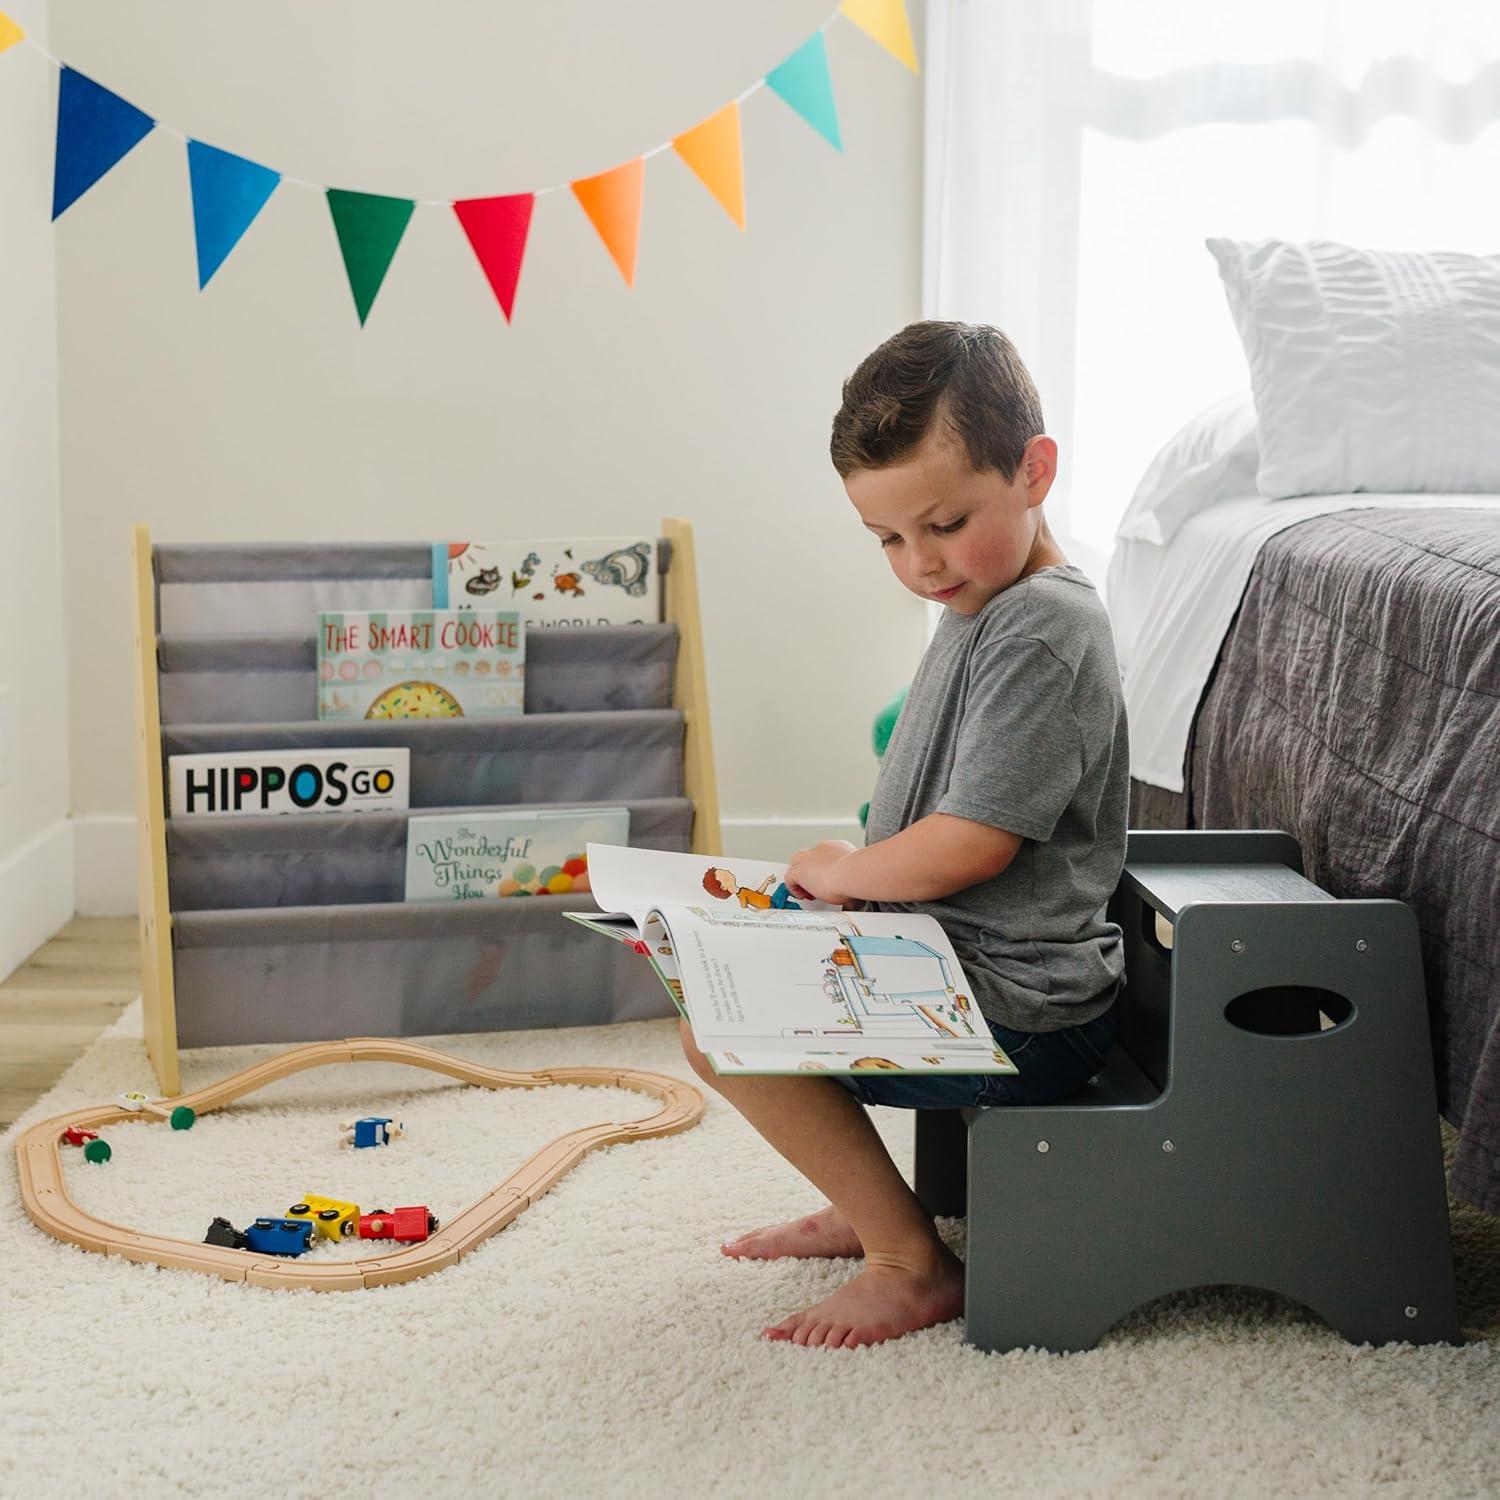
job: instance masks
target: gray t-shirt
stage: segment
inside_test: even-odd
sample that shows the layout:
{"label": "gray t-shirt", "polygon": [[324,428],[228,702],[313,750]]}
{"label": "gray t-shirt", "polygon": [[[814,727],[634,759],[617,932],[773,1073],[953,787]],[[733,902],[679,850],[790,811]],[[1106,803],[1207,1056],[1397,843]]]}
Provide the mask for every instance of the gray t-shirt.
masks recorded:
{"label": "gray t-shirt", "polygon": [[952,942],[986,1018],[1017,1031],[1045,1032],[1087,1022],[1109,1008],[1123,970],[1122,934],[1104,911],[1123,869],[1128,811],[1128,740],[1123,694],[1108,616],[1088,577],[1071,564],[1044,568],[1000,592],[975,616],[945,611],[918,669],[881,764],[867,820],[867,845],[889,837],[934,812],[950,814],[1004,829],[1025,839],[1012,862],[999,876],[928,903],[871,903],[882,910],[927,912],[937,918]]}

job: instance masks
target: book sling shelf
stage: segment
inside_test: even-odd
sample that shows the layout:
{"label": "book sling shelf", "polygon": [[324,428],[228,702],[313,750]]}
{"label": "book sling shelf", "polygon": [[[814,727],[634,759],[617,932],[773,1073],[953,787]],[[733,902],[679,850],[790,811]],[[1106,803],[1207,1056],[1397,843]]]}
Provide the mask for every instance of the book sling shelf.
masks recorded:
{"label": "book sling shelf", "polygon": [[[633,846],[716,855],[722,851],[691,524],[670,517],[662,522],[657,562],[663,573],[661,620],[636,625],[534,628],[527,635],[525,713],[508,719],[318,720],[315,619],[319,611],[432,608],[432,543],[157,544],[141,525],[133,534],[139,910],[145,1043],[163,1096],[180,1093],[178,1048],[246,1043],[327,1041],[357,1035],[408,1036],[615,1022],[673,1013],[650,967],[619,945],[599,943],[560,914],[594,907],[588,892],[441,904],[403,901],[407,818],[412,814],[571,805],[628,806]],[[410,810],[256,816],[167,816],[167,758],[173,754],[405,747],[410,755]]]}

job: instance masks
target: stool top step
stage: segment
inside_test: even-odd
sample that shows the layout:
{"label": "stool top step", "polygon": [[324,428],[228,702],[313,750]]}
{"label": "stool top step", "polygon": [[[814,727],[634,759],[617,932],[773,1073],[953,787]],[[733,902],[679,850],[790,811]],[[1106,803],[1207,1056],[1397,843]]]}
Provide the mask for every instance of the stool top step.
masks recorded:
{"label": "stool top step", "polygon": [[1150,905],[1173,921],[1183,907],[1195,901],[1220,902],[1292,902],[1333,901],[1334,897],[1285,865],[1270,863],[1175,864],[1127,862],[1123,878]]}

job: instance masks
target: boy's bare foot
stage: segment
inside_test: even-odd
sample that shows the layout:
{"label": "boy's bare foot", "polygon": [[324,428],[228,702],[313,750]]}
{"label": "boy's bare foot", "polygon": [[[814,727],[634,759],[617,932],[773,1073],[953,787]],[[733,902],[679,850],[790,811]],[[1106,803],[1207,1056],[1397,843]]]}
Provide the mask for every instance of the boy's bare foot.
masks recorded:
{"label": "boy's bare foot", "polygon": [[961,1316],[964,1304],[964,1267],[947,1249],[924,1271],[886,1264],[868,1264],[854,1279],[829,1298],[763,1331],[765,1339],[831,1348],[850,1348],[877,1343]]}
{"label": "boy's bare foot", "polygon": [[864,1253],[861,1243],[845,1218],[831,1205],[817,1213],[803,1218],[755,1230],[722,1245],[721,1253],[731,1258],[772,1259],[787,1257],[804,1258],[862,1257]]}

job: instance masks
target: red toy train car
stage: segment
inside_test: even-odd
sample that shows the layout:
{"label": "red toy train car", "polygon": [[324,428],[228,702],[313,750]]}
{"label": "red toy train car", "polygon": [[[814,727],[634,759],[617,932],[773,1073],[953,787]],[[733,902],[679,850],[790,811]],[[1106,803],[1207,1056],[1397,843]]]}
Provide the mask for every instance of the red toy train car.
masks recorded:
{"label": "red toy train car", "polygon": [[360,1237],[374,1239],[393,1239],[399,1241],[422,1241],[437,1230],[439,1222],[424,1204],[396,1208],[392,1210],[377,1209],[359,1216],[358,1231]]}

